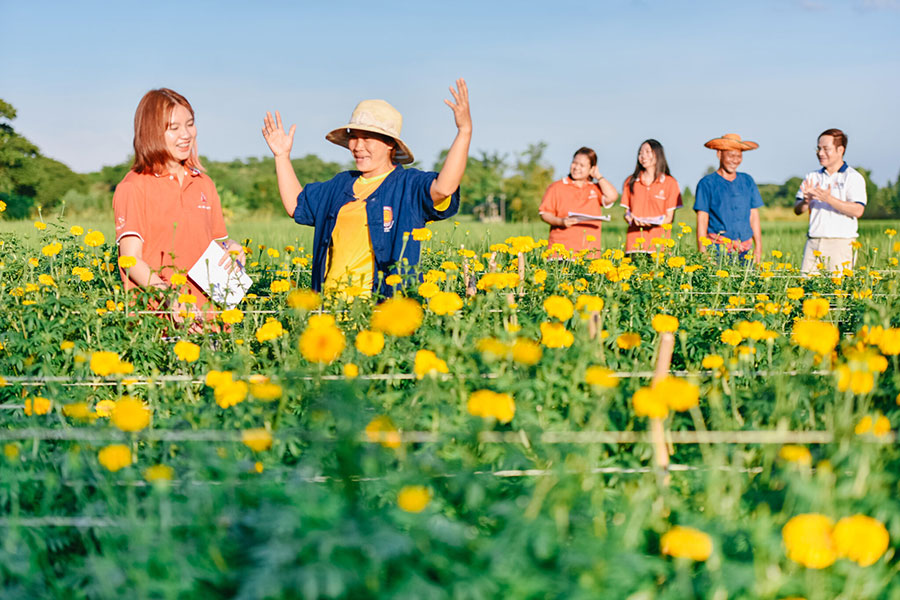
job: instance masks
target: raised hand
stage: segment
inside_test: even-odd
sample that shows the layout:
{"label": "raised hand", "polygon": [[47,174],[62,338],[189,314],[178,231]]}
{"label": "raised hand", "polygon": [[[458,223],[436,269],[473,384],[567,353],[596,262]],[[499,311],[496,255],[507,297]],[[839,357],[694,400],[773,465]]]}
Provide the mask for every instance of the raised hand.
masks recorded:
{"label": "raised hand", "polygon": [[296,125],[292,125],[287,133],[285,132],[279,110],[275,112],[275,118],[267,111],[262,130],[263,135],[270,149],[276,157],[284,155],[289,155],[292,147]]}
{"label": "raised hand", "polygon": [[456,81],[457,90],[454,90],[452,86],[449,89],[454,101],[446,100],[443,101],[453,110],[455,122],[458,129],[462,132],[466,132],[470,133],[472,129],[472,123],[469,106],[468,92],[466,83],[463,78],[458,78]]}

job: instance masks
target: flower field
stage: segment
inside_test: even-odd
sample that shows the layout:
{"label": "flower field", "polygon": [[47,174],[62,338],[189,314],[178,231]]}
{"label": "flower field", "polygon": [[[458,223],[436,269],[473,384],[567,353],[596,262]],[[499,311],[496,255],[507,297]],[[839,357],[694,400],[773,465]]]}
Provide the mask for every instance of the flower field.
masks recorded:
{"label": "flower field", "polygon": [[554,260],[543,244],[526,235],[495,243],[417,229],[425,250],[418,270],[391,277],[396,297],[378,305],[365,298],[325,299],[309,291],[308,252],[297,243],[266,247],[264,239],[245,240],[254,287],[237,309],[218,312],[202,333],[187,333],[122,295],[115,246],[101,232],[51,221],[24,240],[3,234],[0,267],[0,597],[7,598],[692,598],[900,598],[900,458],[895,431],[900,422],[900,243],[893,229],[882,227],[863,236],[853,271],[801,279],[797,249],[769,249],[760,266],[696,252],[691,227],[677,224],[658,254],[630,260],[614,247],[598,258]]}

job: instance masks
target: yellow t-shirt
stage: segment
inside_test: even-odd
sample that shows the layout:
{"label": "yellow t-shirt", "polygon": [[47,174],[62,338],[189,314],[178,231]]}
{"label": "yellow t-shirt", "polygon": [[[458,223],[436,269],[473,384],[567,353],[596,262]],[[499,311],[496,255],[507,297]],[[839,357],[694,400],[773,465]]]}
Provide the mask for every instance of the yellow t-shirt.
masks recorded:
{"label": "yellow t-shirt", "polygon": [[365,201],[392,171],[367,179],[361,176],[354,182],[353,189],[355,200],[344,205],[339,211],[333,231],[328,263],[323,289],[327,293],[338,293],[349,297],[371,295],[374,275],[374,256],[371,239],[368,233],[368,222]]}
{"label": "yellow t-shirt", "polygon": [[[345,298],[357,296],[370,296],[374,277],[374,254],[369,233],[365,200],[373,193],[393,170],[372,178],[358,177],[353,186],[353,193],[356,200],[347,203],[340,209],[334,227],[323,289],[324,293],[337,293]],[[451,196],[434,205],[439,210],[446,210],[450,203]]]}

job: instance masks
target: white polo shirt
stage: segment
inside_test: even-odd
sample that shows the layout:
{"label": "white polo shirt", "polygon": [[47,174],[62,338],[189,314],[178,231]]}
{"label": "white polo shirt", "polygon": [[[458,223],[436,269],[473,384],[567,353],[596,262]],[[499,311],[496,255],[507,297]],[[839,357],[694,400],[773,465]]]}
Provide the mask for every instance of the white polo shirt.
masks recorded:
{"label": "white polo shirt", "polygon": [[[843,201],[854,202],[865,206],[867,202],[866,186],[863,176],[845,162],[834,174],[829,175],[823,167],[808,174],[805,179],[806,185],[827,188],[833,196]],[[813,238],[858,238],[858,222],[857,218],[842,214],[824,202],[812,199],[809,204],[810,215],[808,237]],[[796,198],[802,200],[803,196],[802,190],[798,190]]]}

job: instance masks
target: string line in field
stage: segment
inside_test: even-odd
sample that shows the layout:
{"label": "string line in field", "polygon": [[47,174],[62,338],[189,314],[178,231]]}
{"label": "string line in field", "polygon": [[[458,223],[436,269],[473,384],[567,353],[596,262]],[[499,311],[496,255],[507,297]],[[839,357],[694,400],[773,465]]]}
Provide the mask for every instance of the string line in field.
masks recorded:
{"label": "string line in field", "polygon": [[[95,378],[82,378],[63,376],[43,376],[37,377],[15,376],[4,376],[7,385],[15,384],[25,387],[36,387],[59,383],[65,387],[108,387],[122,385],[151,385],[176,383],[205,384],[205,380],[189,375],[169,375],[167,376],[144,376],[128,377],[118,380]],[[339,381],[352,380],[389,381],[416,380],[418,375],[412,373],[376,373],[372,374],[362,374],[352,378],[339,374],[316,376],[286,376],[285,381]],[[735,370],[726,372],[732,377],[757,377],[809,375],[818,376],[833,375],[831,371],[826,370],[802,371],[797,370],[777,371],[760,370],[756,371]],[[438,374],[433,378],[444,381],[475,379],[498,379],[501,374],[495,373],[473,374]],[[720,375],[719,370],[672,370],[671,374],[680,377],[706,377]],[[621,379],[654,377],[653,371],[623,371],[613,372],[608,376]],[[10,405],[0,404],[0,409]]]}
{"label": "string line in field", "polygon": [[[20,429],[0,430],[0,441],[52,440],[57,441],[101,442],[137,440],[167,442],[237,443],[242,441],[242,431],[208,430],[178,431],[149,429],[129,435],[114,429],[101,430],[79,429],[26,428]],[[667,441],[674,444],[735,444],[739,445],[828,444],[836,440],[834,432],[822,430],[797,431],[789,430],[708,430],[702,431],[670,430],[665,433]],[[531,437],[524,430],[506,432],[481,431],[474,438],[479,443],[516,444],[529,445],[533,443],[582,445],[603,444],[613,445],[651,443],[650,433],[645,431],[546,431]],[[456,433],[420,431],[399,431],[376,434],[361,434],[355,438],[355,442],[366,443],[398,442],[405,443],[438,443],[463,439]],[[310,442],[339,443],[342,438],[330,437],[304,430],[287,429],[276,432],[276,438],[284,440],[302,440]],[[897,436],[892,432],[885,435],[860,437],[860,441],[877,444],[891,444]]]}

